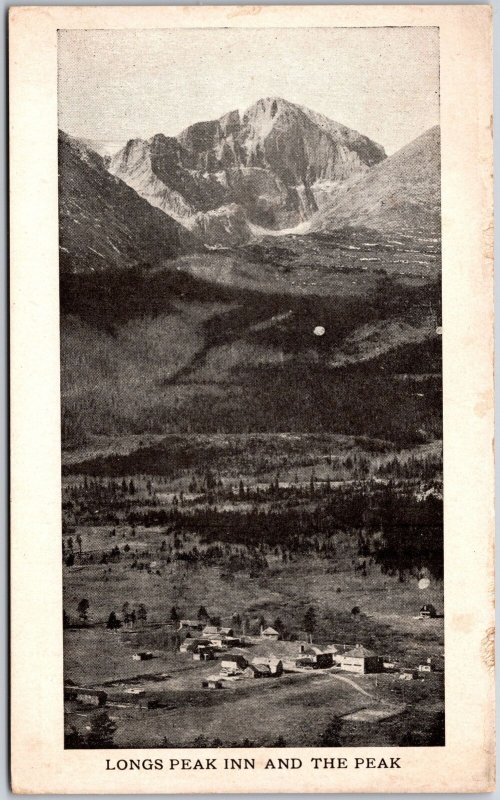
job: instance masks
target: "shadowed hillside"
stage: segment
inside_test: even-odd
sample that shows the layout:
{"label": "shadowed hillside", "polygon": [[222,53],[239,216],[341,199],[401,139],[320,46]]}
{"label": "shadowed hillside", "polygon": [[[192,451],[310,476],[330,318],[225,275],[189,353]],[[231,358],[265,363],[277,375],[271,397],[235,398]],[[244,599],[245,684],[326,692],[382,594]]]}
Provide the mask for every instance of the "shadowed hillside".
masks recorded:
{"label": "shadowed hillside", "polygon": [[196,240],[194,236],[165,214],[153,208],[124,183],[107,172],[101,157],[80,143],[60,131],[59,138],[59,206],[60,272],[87,272],[127,268],[150,262],[157,263],[195,248]]}
{"label": "shadowed hillside", "polygon": [[[441,344],[435,330],[439,312],[439,284],[410,288],[385,279],[364,295],[327,296],[279,294],[207,283],[176,269],[99,274],[62,276],[62,371],[63,437],[68,446],[95,434],[227,431],[240,432],[290,430],[364,434],[402,441],[425,441],[439,436],[441,415],[440,382]],[[326,330],[322,337],[313,334],[318,323]]]}

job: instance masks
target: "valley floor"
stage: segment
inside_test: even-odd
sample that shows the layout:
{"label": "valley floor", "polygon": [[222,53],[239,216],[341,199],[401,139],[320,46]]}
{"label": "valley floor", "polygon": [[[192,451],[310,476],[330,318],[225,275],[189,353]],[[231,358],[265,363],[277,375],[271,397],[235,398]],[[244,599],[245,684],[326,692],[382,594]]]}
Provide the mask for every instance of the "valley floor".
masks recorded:
{"label": "valley floor", "polygon": [[[245,740],[257,746],[285,740],[287,745],[320,746],[333,722],[341,741],[361,745],[428,743],[442,735],[443,685],[443,619],[417,619],[423,603],[443,608],[440,568],[418,549],[424,521],[416,519],[424,510],[438,558],[443,535],[433,511],[441,502],[441,444],[437,442],[399,450],[382,441],[326,435],[219,435],[99,439],[64,458],[64,606],[66,617],[64,664],[66,682],[106,691],[116,746],[170,746],[217,741],[239,745]],[[430,658],[437,671],[406,685],[397,674],[349,676],[330,670],[252,681],[225,682],[223,690],[204,690],[201,680],[219,672],[218,661],[195,662],[190,653],[179,653],[178,618],[195,618],[202,607],[219,625],[234,626],[252,643],[244,651],[252,657],[271,653],[254,638],[261,625],[282,626],[282,647],[299,648],[296,640],[308,635],[322,647],[333,642],[345,647],[361,643],[386,659],[413,670]],[[409,563],[387,561],[383,547],[384,503],[393,502],[392,522],[410,509],[411,520],[402,518],[396,536],[410,556]],[[84,733],[97,710],[73,701],[66,702],[66,729]],[[143,607],[142,617],[113,631],[106,627],[112,612],[120,620]],[[148,661],[133,660],[133,654],[148,649],[156,656]],[[163,707],[142,708],[140,698],[153,699]],[[308,614],[311,634],[303,634]],[[88,609],[82,614],[80,604],[84,597]]]}

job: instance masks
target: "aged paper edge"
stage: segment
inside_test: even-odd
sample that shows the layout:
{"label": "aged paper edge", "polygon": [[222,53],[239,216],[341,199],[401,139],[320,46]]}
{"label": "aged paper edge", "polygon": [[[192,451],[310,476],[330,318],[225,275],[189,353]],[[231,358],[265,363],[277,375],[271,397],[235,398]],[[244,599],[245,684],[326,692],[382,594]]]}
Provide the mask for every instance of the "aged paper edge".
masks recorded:
{"label": "aged paper edge", "polygon": [[[10,10],[11,348],[12,599],[11,604],[12,785],[15,793],[67,793],[456,792],[486,792],[494,789],[494,674],[492,665],[494,628],[493,403],[493,355],[491,7],[487,6],[414,6],[404,6],[64,7],[18,7]],[[374,26],[379,25],[438,25],[441,40],[444,410],[446,709],[446,746],[441,748],[349,748],[341,754],[382,757],[401,756],[402,770],[321,772],[305,768],[287,773],[263,770],[269,750],[63,751],[60,503],[59,333],[58,302],[56,33],[58,28],[257,27]],[[197,752],[204,757],[254,756],[259,764],[244,782],[238,772],[105,772],[105,757],[192,756]],[[317,752],[309,748],[287,748],[280,755],[307,760]]]}

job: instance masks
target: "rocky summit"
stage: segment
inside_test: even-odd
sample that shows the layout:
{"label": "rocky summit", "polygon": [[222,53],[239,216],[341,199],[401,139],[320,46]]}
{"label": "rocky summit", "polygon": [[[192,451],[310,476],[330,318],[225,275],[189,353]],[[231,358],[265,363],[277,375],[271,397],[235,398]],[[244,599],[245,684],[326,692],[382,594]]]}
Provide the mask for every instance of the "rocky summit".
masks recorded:
{"label": "rocky summit", "polygon": [[148,140],[136,139],[130,141],[110,159],[109,170],[135,190],[143,198],[185,226],[211,246],[229,246],[243,242],[264,231],[282,231],[300,226],[322,207],[339,184],[383,161],[386,156],[383,148],[365,136],[306,108],[279,98],[266,98],[258,101],[243,113],[233,110],[217,120],[195,123],[174,138],[159,133]]}

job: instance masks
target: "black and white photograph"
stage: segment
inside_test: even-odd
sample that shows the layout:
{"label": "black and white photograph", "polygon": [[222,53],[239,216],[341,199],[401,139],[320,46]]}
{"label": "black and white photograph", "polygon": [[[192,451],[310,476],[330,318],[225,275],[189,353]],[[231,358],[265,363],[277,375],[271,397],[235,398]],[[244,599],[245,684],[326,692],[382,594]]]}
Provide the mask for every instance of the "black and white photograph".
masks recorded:
{"label": "black and white photograph", "polygon": [[441,273],[440,39],[438,26],[58,29],[57,64],[62,540],[64,671],[64,745],[67,750],[115,748],[330,748],[435,748],[445,746],[444,646],[443,441]]}

